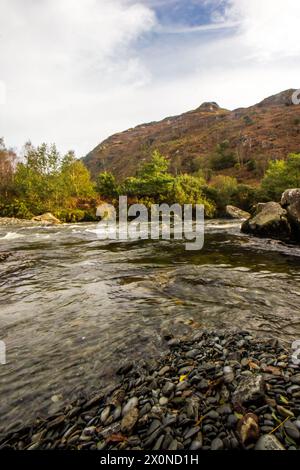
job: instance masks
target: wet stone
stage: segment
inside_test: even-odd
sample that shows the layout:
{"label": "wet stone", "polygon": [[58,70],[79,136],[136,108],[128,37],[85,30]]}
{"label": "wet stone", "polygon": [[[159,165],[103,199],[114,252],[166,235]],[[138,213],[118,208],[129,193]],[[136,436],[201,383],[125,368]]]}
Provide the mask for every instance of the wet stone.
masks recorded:
{"label": "wet stone", "polygon": [[262,451],[271,450],[271,451],[278,450],[285,450],[285,448],[281,443],[275,436],[271,434],[267,434],[260,437],[257,443],[256,442],[255,450],[264,450]]}
{"label": "wet stone", "polygon": [[166,382],[162,390],[163,395],[167,397],[170,396],[173,391],[175,387],[175,385],[171,382]]}
{"label": "wet stone", "polygon": [[223,442],[220,438],[216,438],[212,441],[211,446],[211,450],[215,451],[218,450],[223,450],[224,446]]}
{"label": "wet stone", "polygon": [[137,407],[139,402],[137,397],[133,397],[128,400],[128,401],[124,406],[122,410],[122,414],[123,416],[127,414],[130,410],[136,407]]}
{"label": "wet stone", "polygon": [[244,403],[256,402],[262,400],[265,395],[265,386],[263,376],[259,375],[250,376],[252,377],[246,377],[241,380],[233,394],[233,400],[234,402],[243,404]]}
{"label": "wet stone", "polygon": [[298,441],[300,438],[300,432],[298,428],[295,424],[295,423],[289,420],[284,423],[284,428],[289,437],[290,437],[296,441]]}
{"label": "wet stone", "polygon": [[167,374],[171,369],[169,366],[164,366],[163,369],[162,367],[158,373],[159,376],[163,376]]}

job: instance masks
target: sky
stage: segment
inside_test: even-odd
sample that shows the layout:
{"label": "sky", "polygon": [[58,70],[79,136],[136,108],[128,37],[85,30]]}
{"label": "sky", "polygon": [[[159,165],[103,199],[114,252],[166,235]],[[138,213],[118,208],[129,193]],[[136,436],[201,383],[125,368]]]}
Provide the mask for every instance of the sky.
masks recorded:
{"label": "sky", "polygon": [[19,150],[26,141],[31,140],[34,145],[55,142],[62,153],[74,149],[78,157],[84,156],[104,139],[112,134],[145,122],[149,122],[197,108],[203,101],[216,101],[220,106],[230,109],[252,105],[266,97],[289,88],[300,88],[300,2],[294,0],[0,0],[0,137],[4,137],[6,144]]}

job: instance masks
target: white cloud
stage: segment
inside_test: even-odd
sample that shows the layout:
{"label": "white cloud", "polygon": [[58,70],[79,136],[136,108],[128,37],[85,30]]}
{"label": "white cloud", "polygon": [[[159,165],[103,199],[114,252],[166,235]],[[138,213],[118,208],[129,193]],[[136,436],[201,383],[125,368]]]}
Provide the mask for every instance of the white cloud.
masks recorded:
{"label": "white cloud", "polygon": [[[92,97],[101,105],[104,96],[111,96],[126,85],[129,89],[144,85],[149,79],[149,72],[131,46],[140,35],[151,30],[156,20],[153,11],[141,4],[126,5],[122,0],[41,0],[37,2],[33,0],[2,0],[0,8],[0,54],[1,66],[0,79],[7,83],[7,95],[6,106],[0,108],[0,129],[9,143],[19,145],[29,138],[37,142],[52,139],[65,148],[70,145],[85,152],[89,148],[81,146],[78,135],[74,131],[78,131],[80,121],[83,137],[90,122],[81,122],[80,114]],[[97,118],[97,114],[91,115],[89,121],[98,120],[99,134],[105,125],[105,119],[100,110],[101,122]]]}
{"label": "white cloud", "polygon": [[298,1],[292,0],[230,0],[227,14],[230,19],[238,21],[241,24],[239,30],[243,43],[248,46],[254,56],[258,57],[265,60],[267,59],[290,56],[299,56],[300,52],[299,30],[300,18],[300,6]]}
{"label": "white cloud", "polygon": [[[0,0],[0,81],[6,83],[6,103],[0,106],[0,133],[9,145],[20,146],[29,138],[35,143],[43,141],[56,142],[63,151],[73,147],[79,154],[85,154],[107,136],[142,122],[155,120],[199,106],[202,101],[213,100],[228,108],[250,105],[269,95],[291,87],[299,88],[300,66],[300,39],[299,26],[300,4],[293,0],[231,0],[225,15],[214,15],[214,24],[198,28],[182,28],[182,24],[167,25],[178,34],[169,34],[170,30],[160,24],[152,8],[156,4],[174,4],[173,0],[38,0]],[[218,4],[219,0],[205,0]]]}

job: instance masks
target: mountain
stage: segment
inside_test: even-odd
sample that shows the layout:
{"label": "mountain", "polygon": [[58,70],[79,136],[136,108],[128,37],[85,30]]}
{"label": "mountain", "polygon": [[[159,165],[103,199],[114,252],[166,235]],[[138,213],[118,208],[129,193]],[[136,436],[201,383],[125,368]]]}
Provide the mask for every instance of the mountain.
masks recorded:
{"label": "mountain", "polygon": [[175,116],[166,118],[161,121],[144,124],[113,135],[101,143],[82,160],[94,176],[103,171],[110,171],[120,180],[135,174],[137,169],[141,164],[149,159],[153,150],[157,149],[170,160],[170,168],[173,173],[184,172],[193,172],[210,166],[210,159],[215,153],[218,145],[227,140],[226,153],[230,152],[234,157],[236,163],[229,168],[224,168],[217,172],[237,177],[241,181],[254,182],[260,179],[264,172],[270,159],[285,158],[290,152],[300,152],[300,106],[292,104],[292,95],[295,90],[291,89],[270,97],[255,105],[248,108],[241,108],[231,111],[220,107],[214,102],[206,102],[194,110]]}

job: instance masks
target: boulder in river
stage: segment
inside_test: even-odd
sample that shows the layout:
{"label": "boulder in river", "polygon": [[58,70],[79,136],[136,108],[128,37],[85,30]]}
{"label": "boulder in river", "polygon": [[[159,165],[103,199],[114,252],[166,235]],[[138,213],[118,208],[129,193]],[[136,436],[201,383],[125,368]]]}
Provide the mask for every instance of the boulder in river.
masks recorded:
{"label": "boulder in river", "polygon": [[300,239],[300,188],[294,189],[289,189],[284,192],[281,199],[281,205],[287,212],[287,216],[292,227],[295,233],[296,238]]}
{"label": "boulder in river", "polygon": [[258,205],[256,213],[253,217],[243,222],[241,230],[245,233],[249,233],[261,237],[275,238],[281,240],[290,240],[292,231],[288,219],[287,212],[279,203],[273,202],[269,202],[267,203]]}
{"label": "boulder in river", "polygon": [[37,222],[41,222],[44,224],[49,224],[54,225],[61,224],[61,221],[54,216],[54,215],[49,212],[38,216],[36,216],[32,218],[32,221]]}
{"label": "boulder in river", "polygon": [[239,219],[241,220],[248,219],[251,217],[250,213],[246,212],[239,208],[231,205],[227,205],[225,210],[227,216],[233,219]]}

